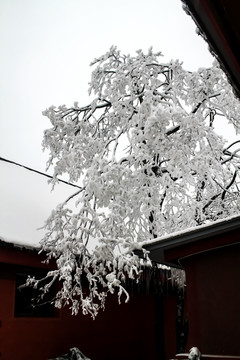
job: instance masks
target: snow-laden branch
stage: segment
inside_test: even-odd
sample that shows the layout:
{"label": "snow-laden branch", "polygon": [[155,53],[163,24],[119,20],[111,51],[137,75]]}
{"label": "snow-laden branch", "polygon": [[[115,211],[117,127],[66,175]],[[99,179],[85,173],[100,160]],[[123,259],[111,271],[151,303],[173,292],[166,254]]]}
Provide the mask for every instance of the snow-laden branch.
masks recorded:
{"label": "snow-laden branch", "polygon": [[[70,181],[80,184],[81,188],[76,194],[54,210],[46,223],[46,234],[42,242],[42,249],[48,253],[48,257],[56,260],[58,278],[63,286],[57,296],[56,305],[71,304],[74,314],[79,309],[94,316],[105,303],[106,294],[117,291],[119,296],[126,294],[122,284],[125,277],[139,278],[142,263],[150,264],[146,253],[144,260],[140,260],[134,251],[146,240],[227,216],[239,212],[238,170],[240,165],[238,150],[226,144],[213,128],[220,115],[239,130],[240,102],[235,98],[225,76],[217,64],[210,69],[202,68],[195,72],[185,71],[179,61],[162,62],[161,53],[154,53],[151,48],[146,54],[139,50],[135,56],[123,55],[113,46],[106,54],[94,60],[89,92],[96,98],[88,105],[80,108],[76,102],[70,109],[65,106],[51,107],[44,112],[53,126],[44,132],[43,146],[50,152],[48,166],[53,165],[55,183],[59,175],[67,173]],[[73,199],[77,199],[76,207],[69,207]]]}

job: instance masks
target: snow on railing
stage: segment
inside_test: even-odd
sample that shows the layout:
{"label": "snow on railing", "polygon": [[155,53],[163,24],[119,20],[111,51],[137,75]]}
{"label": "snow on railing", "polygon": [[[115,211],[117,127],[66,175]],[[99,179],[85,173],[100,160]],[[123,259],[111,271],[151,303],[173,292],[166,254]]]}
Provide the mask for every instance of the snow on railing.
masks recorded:
{"label": "snow on railing", "polygon": [[189,352],[190,353],[184,353],[176,354],[174,360],[240,360],[240,356],[234,355],[228,355],[208,354],[201,354],[200,350],[196,347],[192,347]]}

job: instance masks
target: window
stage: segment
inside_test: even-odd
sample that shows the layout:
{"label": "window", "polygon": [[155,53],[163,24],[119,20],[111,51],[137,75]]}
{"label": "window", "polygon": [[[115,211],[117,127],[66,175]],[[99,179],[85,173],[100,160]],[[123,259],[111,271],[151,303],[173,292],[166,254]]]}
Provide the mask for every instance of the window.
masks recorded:
{"label": "window", "polygon": [[28,276],[34,276],[38,279],[42,278],[46,274],[37,272],[37,273],[33,271],[29,272],[26,271],[26,273],[16,273],[16,279],[15,302],[15,317],[57,317],[57,312],[53,304],[51,304],[51,301],[54,297],[54,285],[47,294],[45,294],[43,298],[40,297],[41,293],[40,289],[35,289],[29,286],[19,288],[20,286],[25,284]]}

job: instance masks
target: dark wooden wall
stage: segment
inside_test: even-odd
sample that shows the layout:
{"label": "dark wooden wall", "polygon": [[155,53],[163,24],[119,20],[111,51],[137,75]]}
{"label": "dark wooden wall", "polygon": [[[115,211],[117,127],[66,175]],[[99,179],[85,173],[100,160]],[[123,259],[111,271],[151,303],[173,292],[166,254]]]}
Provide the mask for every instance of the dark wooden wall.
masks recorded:
{"label": "dark wooden wall", "polygon": [[[77,347],[92,360],[130,360],[134,359],[141,360],[164,360],[174,355],[176,349],[175,328],[176,320],[176,303],[173,299],[173,295],[164,298],[151,292],[131,290],[130,302],[119,305],[115,296],[110,296],[106,305],[106,310],[100,313],[95,320],[81,314],[73,317],[67,308],[59,311],[57,316],[52,318],[18,317],[14,316],[16,284],[16,273],[25,271],[27,267],[41,267],[40,260],[37,254],[33,252],[12,248],[0,248],[0,360],[46,360],[68,352],[71,347]],[[170,340],[165,344],[165,334],[166,329]]]}
{"label": "dark wooden wall", "polygon": [[[189,321],[188,351],[193,346],[198,346],[202,354],[235,355],[240,355],[240,346],[239,342],[240,336],[240,244],[236,243],[233,245],[223,246],[215,249],[197,253],[181,261],[186,271],[187,297],[185,307],[187,310],[185,316]],[[235,231],[234,240],[238,236]],[[228,233],[223,236],[230,236]]]}

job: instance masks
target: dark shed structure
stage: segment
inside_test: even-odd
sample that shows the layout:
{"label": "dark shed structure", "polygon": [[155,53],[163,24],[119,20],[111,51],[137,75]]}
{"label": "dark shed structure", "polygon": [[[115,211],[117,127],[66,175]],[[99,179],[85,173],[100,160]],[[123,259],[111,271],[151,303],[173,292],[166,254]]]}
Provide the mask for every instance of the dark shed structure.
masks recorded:
{"label": "dark shed structure", "polygon": [[152,260],[157,261],[175,266],[182,266],[186,272],[186,280],[187,288],[184,309],[184,319],[188,324],[188,333],[186,351],[194,346],[198,347],[203,354],[240,356],[240,348],[239,344],[240,332],[240,312],[239,308],[240,300],[240,286],[239,282],[240,272],[240,216],[235,216],[230,218],[172,235],[155,241],[145,246],[146,249],[150,251],[150,256]]}

